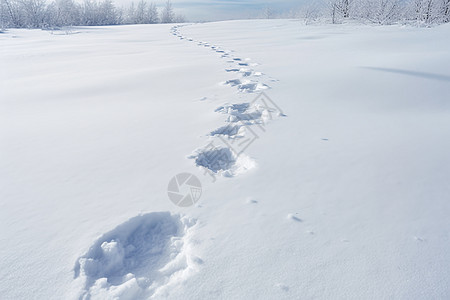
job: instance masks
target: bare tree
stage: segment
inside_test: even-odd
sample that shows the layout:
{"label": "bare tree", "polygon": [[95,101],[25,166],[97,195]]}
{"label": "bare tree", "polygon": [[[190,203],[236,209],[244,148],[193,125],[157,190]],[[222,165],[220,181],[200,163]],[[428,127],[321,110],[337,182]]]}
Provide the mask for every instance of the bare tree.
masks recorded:
{"label": "bare tree", "polygon": [[433,14],[434,0],[426,0],[425,7],[424,21],[428,24],[432,22],[433,20],[434,15]]}
{"label": "bare tree", "polygon": [[338,22],[339,15],[337,1],[330,2],[330,6],[331,20],[333,24],[339,23]]}
{"label": "bare tree", "polygon": [[91,0],[85,0],[83,4],[81,5],[80,10],[80,23],[83,25],[91,26],[96,25],[99,23],[98,12],[99,8],[97,2],[95,2]]}
{"label": "bare tree", "polygon": [[332,0],[330,3],[330,8],[332,23],[334,24],[338,23],[341,18],[346,19],[350,17],[350,13],[352,2],[352,0]]}
{"label": "bare tree", "polygon": [[172,4],[170,0],[167,0],[167,1],[161,15],[161,23],[173,23],[175,19],[175,14],[173,9]]}
{"label": "bare tree", "polygon": [[26,22],[28,26],[28,27],[37,28],[41,26],[44,22],[44,21],[46,6],[45,0],[20,0],[20,4],[21,6],[22,12],[24,12]]}
{"label": "bare tree", "polygon": [[370,22],[377,23],[381,25],[385,25],[394,23],[400,19],[400,14],[401,6],[398,0],[366,0],[358,2],[358,6],[359,17],[369,20]]}
{"label": "bare tree", "polygon": [[442,0],[441,7],[441,15],[442,21],[443,23],[447,23],[450,22],[450,0]]}
{"label": "bare tree", "polygon": [[303,14],[305,25],[308,25],[315,21],[319,19],[321,15],[321,7],[316,3],[310,3],[312,4],[308,4],[304,9]]}
{"label": "bare tree", "polygon": [[153,24],[158,23],[159,19],[158,12],[156,5],[154,3],[150,3],[147,10],[147,23],[149,24]]}
{"label": "bare tree", "polygon": [[[37,28],[60,27],[74,25],[101,25],[126,24],[150,24],[159,22],[164,23],[185,22],[185,17],[175,13],[171,1],[167,1],[159,15],[156,5],[146,0],[141,0],[136,4],[132,2],[128,9],[116,8],[112,0],[83,0],[82,4],[77,4],[82,0],[0,0],[0,24],[2,29],[6,27],[22,27]],[[301,10],[306,25],[322,17],[324,13],[328,13],[333,23],[338,23],[350,18],[357,19],[361,21],[368,21],[382,25],[403,22],[410,23],[415,20],[419,24],[431,25],[450,22],[450,0],[392,0],[328,0],[329,6],[319,6],[315,3],[307,6]],[[266,7],[263,12],[264,18],[273,18],[276,12],[270,7]],[[291,10],[290,17],[298,18],[298,10]]]}
{"label": "bare tree", "polygon": [[10,0],[4,0],[4,3],[2,3],[2,10],[3,12],[3,7],[7,7],[6,8],[7,13],[2,12],[2,17],[3,15],[5,20],[6,18],[8,22],[4,21],[4,26],[10,25],[14,27],[20,27],[22,26],[20,10],[17,4],[17,3],[9,1]]}
{"label": "bare tree", "polygon": [[104,1],[99,4],[98,15],[99,13],[99,21],[97,25],[114,25],[118,24],[117,12],[112,0],[102,0]]}
{"label": "bare tree", "polygon": [[79,24],[80,20],[80,11],[77,4],[72,0],[57,0],[55,3],[56,7],[55,26],[70,26]]}
{"label": "bare tree", "polygon": [[134,13],[134,18],[133,23],[138,24],[145,24],[146,22],[147,3],[143,0],[139,1],[136,7],[136,9]]}
{"label": "bare tree", "polygon": [[1,0],[0,3],[0,33],[1,33],[5,30],[6,16],[6,6],[3,0]]}

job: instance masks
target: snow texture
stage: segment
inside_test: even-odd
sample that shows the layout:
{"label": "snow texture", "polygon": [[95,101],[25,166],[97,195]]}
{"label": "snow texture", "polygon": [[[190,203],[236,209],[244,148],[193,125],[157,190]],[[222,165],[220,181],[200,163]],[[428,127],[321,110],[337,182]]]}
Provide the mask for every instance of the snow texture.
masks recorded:
{"label": "snow texture", "polygon": [[[0,35],[0,135],[1,145],[0,168],[0,299],[9,299],[420,299],[449,299],[450,265],[449,242],[450,146],[450,25],[422,28],[403,26],[381,26],[316,24],[308,26],[296,20],[243,20],[178,26],[168,25],[139,25],[100,27],[75,27],[66,32],[9,29]],[[167,183],[178,173],[193,173],[202,182],[202,198],[191,207],[176,207],[167,197]],[[257,99],[263,91],[274,102],[266,105]]]}

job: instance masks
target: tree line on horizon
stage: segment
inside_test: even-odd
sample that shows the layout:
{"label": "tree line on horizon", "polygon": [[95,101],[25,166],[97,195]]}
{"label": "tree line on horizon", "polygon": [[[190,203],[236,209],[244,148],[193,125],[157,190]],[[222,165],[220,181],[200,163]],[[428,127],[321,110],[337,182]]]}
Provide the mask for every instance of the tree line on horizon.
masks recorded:
{"label": "tree line on horizon", "polygon": [[366,23],[371,23],[383,25],[398,24],[410,24],[427,25],[450,23],[450,0],[325,0],[323,1],[316,1],[297,9],[290,10],[289,12],[279,13],[274,9],[269,6],[264,9],[262,15],[265,18],[278,18],[283,17],[303,19],[306,24],[317,22],[327,21],[336,24],[351,20]]}
{"label": "tree line on horizon", "polygon": [[[59,28],[69,26],[92,26],[134,24],[181,23],[186,21],[184,16],[176,14],[170,0],[160,9],[152,2],[141,0],[137,3],[133,2],[127,7],[117,7],[112,0],[85,0],[81,3],[71,0],[32,0],[0,0],[1,28]],[[352,20],[367,23],[386,25],[397,23],[427,25],[450,23],[450,0],[320,0],[286,12],[279,12],[274,8],[267,6],[253,17],[270,19],[275,18],[289,18],[302,19],[307,24],[318,22],[329,22],[336,24]]]}
{"label": "tree line on horizon", "polygon": [[118,7],[110,0],[85,0],[81,3],[71,0],[53,0],[51,3],[46,0],[1,0],[1,26],[4,28],[57,28],[69,26],[94,26],[111,25],[134,24],[177,23],[181,23],[185,22],[184,16],[175,13],[174,9],[170,0],[167,1],[162,9],[158,9],[155,3],[142,0],[136,3],[132,2],[128,8]]}

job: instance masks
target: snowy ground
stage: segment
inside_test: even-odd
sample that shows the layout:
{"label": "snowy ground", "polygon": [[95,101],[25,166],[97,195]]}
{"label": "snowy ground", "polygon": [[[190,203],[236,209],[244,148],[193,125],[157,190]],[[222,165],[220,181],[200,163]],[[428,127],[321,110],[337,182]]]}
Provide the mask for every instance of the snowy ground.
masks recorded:
{"label": "snowy ground", "polygon": [[[220,22],[176,27],[165,25],[78,28],[69,31],[12,30],[0,35],[0,108],[1,159],[0,164],[0,299],[134,299],[138,298],[205,299],[291,299],[298,298],[449,299],[450,263],[450,154],[450,26],[424,28],[345,25],[305,26],[294,20]],[[199,177],[203,187],[200,201],[189,208],[176,207],[168,198],[167,187],[172,177],[185,171]],[[259,137],[237,158],[230,149],[254,133]],[[270,111],[252,102],[263,90],[276,106]],[[211,151],[220,155],[219,163],[212,165],[205,158]],[[211,141],[217,148],[207,148]]]}

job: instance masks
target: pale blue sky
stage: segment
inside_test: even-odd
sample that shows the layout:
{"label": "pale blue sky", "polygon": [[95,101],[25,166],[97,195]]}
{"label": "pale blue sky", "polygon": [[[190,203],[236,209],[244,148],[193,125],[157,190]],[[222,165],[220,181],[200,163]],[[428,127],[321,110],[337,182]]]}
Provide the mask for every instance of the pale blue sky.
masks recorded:
{"label": "pale blue sky", "polygon": [[[172,0],[172,4],[176,12],[185,15],[189,21],[208,21],[230,19],[236,19],[254,17],[261,13],[265,7],[270,7],[277,11],[289,11],[290,8],[298,7],[307,0],[282,0],[278,1],[256,0]],[[136,3],[141,0],[116,0],[118,4],[122,4],[126,6],[133,1]],[[154,2],[158,7],[162,7],[166,0],[147,0],[150,2]]]}
{"label": "pale blue sky", "polygon": [[264,8],[268,6],[276,10],[283,11],[289,10],[289,8],[298,6],[304,1],[300,0],[286,0],[276,1],[254,0],[171,0],[175,9],[186,15],[187,18],[192,21],[203,20],[233,19],[250,17],[259,14]]}

